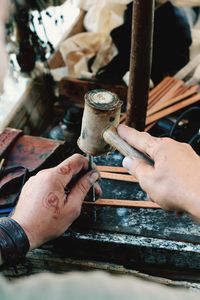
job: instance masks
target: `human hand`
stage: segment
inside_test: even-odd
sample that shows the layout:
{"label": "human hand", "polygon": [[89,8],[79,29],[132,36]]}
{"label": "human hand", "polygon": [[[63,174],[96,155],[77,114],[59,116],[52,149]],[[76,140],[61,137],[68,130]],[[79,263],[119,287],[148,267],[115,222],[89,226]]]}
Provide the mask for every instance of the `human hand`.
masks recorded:
{"label": "human hand", "polygon": [[[69,183],[72,178],[82,170],[87,170],[88,166],[88,159],[78,154],[75,154],[57,166],[56,167],[40,171],[38,174],[30,178],[24,186],[14,213],[12,217],[23,228],[27,235],[30,243],[30,249],[34,249],[49,240],[57,237],[64,233],[76,218],[80,215],[82,203],[92,185],[98,180],[99,174],[97,171],[93,170],[87,173],[80,179],[72,189],[70,193],[66,196],[64,189]],[[96,191],[99,195],[101,192],[100,187],[96,184]]]}
{"label": "human hand", "polygon": [[185,211],[189,213],[195,218],[200,221],[200,159],[199,157],[188,144],[178,142],[168,138],[156,138],[144,132],[139,132],[136,130],[123,125],[118,125],[118,134],[133,147],[150,156],[155,161],[154,166],[149,165],[144,161],[140,159],[126,157],[123,162],[124,167],[128,169],[130,173],[134,174],[137,178],[142,188],[146,191],[150,198],[166,210]]}

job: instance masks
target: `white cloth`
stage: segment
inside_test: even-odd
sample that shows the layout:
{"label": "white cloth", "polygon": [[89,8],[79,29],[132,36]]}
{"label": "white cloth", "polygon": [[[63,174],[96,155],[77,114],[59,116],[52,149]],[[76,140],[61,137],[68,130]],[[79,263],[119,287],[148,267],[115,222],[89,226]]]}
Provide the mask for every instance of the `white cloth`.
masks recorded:
{"label": "white cloth", "polygon": [[86,11],[87,12],[84,21],[84,25],[87,31],[96,32],[103,32],[104,34],[108,34],[112,31],[111,30],[119,26],[123,23],[123,14],[126,8],[127,4],[128,4],[133,1],[131,0],[100,0],[102,1],[96,0],[71,0],[73,4]]}
{"label": "white cloth", "polygon": [[[69,76],[79,78],[84,77],[87,73],[87,78],[93,77],[99,69],[107,65],[118,53],[117,49],[113,43],[110,34],[111,31],[123,23],[123,15],[127,5],[132,0],[100,0],[102,1],[94,0],[71,0],[72,4],[73,4],[86,11],[86,15],[84,19],[84,26],[88,32],[80,33],[64,41],[60,46],[60,51],[67,67]],[[96,56],[91,68],[92,73],[88,68],[88,61],[92,56]]]}
{"label": "white cloth", "polygon": [[83,273],[77,272],[63,275],[42,274],[13,282],[9,283],[2,278],[0,278],[0,299],[7,300],[13,299],[18,300],[38,300],[42,299],[55,300],[121,300],[123,299],[128,300],[169,300],[199,300],[200,295],[191,291],[171,288],[132,277],[124,276],[114,276],[101,272],[87,272]]}

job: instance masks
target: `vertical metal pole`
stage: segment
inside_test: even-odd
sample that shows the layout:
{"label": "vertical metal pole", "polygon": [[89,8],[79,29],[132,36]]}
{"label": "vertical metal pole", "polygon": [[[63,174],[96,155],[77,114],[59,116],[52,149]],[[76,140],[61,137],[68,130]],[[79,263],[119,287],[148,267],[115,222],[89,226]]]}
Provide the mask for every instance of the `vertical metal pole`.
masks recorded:
{"label": "vertical metal pole", "polygon": [[151,67],[152,53],[152,49],[154,12],[155,0],[133,0],[132,34],[131,48],[130,61],[130,73],[128,94],[127,109],[127,119],[126,121],[127,125],[135,128],[141,131],[144,130],[145,126],[146,115],[148,99],[149,85]]}

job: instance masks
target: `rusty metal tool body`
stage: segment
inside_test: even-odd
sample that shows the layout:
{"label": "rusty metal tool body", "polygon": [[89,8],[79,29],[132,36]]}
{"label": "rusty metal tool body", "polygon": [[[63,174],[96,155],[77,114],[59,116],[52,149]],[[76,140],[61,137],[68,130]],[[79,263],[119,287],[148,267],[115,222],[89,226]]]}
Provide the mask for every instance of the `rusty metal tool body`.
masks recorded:
{"label": "rusty metal tool body", "polygon": [[103,155],[116,149],[123,155],[137,158],[142,159],[153,165],[153,160],[145,154],[132,147],[122,139],[119,136],[116,129],[120,121],[121,107],[122,103],[116,95],[112,93],[105,90],[92,90],[85,95],[85,105],[83,117],[82,121],[82,125],[81,134],[78,141],[78,144],[80,148],[84,153],[95,156]]}

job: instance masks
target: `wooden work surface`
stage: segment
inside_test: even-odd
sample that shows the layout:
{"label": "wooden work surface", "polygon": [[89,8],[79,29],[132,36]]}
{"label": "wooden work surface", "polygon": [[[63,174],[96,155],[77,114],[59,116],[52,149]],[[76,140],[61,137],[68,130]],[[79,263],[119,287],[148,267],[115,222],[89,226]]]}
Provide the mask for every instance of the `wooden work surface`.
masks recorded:
{"label": "wooden work surface", "polygon": [[[178,280],[187,280],[200,282],[200,226],[196,224],[185,214],[179,217],[174,213],[167,213],[160,209],[111,207],[84,205],[81,216],[65,234],[64,236],[46,245],[39,251],[39,255],[35,252],[30,253],[24,265],[20,265],[17,269],[18,275],[23,274],[30,274],[46,270],[57,272],[69,271],[69,261],[72,270],[80,269],[91,270],[91,264],[95,267],[92,269],[106,268],[112,272],[112,266],[114,265],[125,269],[124,274],[129,271],[134,270],[158,276],[166,277]],[[145,201],[146,195],[141,189],[137,183],[115,181],[111,180],[103,179],[101,183],[104,193],[103,198],[133,199]],[[117,154],[95,160],[97,164],[104,164],[121,165],[121,155]],[[15,271],[6,270],[5,274],[10,277],[16,276]]]}

